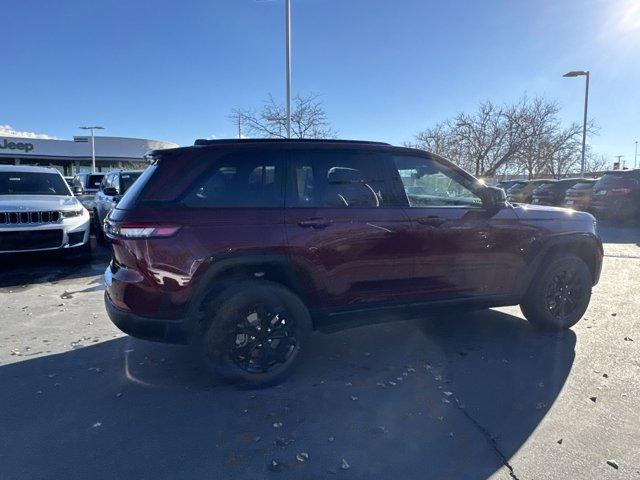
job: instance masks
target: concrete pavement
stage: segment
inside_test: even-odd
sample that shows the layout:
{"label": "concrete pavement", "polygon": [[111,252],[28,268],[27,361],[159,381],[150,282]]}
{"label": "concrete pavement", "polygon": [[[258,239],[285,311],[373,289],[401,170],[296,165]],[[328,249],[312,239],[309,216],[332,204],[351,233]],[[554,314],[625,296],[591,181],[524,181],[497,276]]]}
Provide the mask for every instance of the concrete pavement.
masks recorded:
{"label": "concrete pavement", "polygon": [[[557,335],[533,331],[516,307],[364,327],[328,335],[316,334],[295,376],[277,387],[252,392],[217,383],[210,377],[189,348],[149,343],[124,336],[108,320],[103,309],[101,275],[107,259],[104,251],[88,266],[78,267],[53,259],[36,258],[6,266],[0,276],[1,320],[0,351],[0,479],[67,479],[334,478],[469,478],[521,479],[640,478],[640,351],[640,229],[602,229],[607,245],[603,274],[585,318],[571,330]],[[615,460],[618,470],[606,463]]]}

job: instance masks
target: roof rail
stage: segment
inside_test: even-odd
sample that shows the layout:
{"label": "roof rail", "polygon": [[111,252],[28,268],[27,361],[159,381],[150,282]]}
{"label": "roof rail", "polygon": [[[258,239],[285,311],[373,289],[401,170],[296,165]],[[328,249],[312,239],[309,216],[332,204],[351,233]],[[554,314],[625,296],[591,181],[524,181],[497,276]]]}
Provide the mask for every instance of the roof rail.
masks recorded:
{"label": "roof rail", "polygon": [[292,143],[317,143],[340,144],[362,144],[383,145],[390,146],[390,144],[385,142],[358,140],[347,140],[325,139],[311,139],[307,138],[303,139],[267,138],[244,138],[242,139],[217,139],[213,140],[203,139],[196,139],[194,143],[195,146],[209,146],[225,144],[256,143],[279,143],[283,142]]}

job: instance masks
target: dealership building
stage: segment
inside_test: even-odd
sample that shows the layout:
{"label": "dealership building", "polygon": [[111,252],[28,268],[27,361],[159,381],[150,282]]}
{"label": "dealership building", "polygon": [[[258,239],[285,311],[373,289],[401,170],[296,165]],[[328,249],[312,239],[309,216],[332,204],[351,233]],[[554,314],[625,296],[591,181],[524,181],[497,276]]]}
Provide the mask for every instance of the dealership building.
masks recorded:
{"label": "dealership building", "polygon": [[[90,172],[92,168],[92,149],[90,136],[76,136],[71,140],[43,139],[0,136],[0,164],[19,165],[48,166],[56,168],[64,175],[71,175],[81,172]],[[144,156],[149,150],[171,148],[178,147],[175,143],[163,141],[134,138],[95,136],[95,147],[96,171],[102,171],[129,168],[142,168],[146,163]]]}

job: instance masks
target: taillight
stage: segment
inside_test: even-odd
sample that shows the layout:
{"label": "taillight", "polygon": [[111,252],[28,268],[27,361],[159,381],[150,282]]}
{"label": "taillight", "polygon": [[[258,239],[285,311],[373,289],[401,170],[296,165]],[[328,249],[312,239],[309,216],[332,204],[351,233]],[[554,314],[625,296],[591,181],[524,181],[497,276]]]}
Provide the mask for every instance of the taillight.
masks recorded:
{"label": "taillight", "polygon": [[615,188],[610,190],[612,193],[623,194],[627,194],[631,193],[632,190],[629,188]]}
{"label": "taillight", "polygon": [[116,225],[106,220],[105,225],[105,233],[109,236],[115,238],[139,238],[143,239],[150,238],[163,238],[170,237],[177,233],[180,228],[179,226],[165,225],[154,225],[126,224]]}

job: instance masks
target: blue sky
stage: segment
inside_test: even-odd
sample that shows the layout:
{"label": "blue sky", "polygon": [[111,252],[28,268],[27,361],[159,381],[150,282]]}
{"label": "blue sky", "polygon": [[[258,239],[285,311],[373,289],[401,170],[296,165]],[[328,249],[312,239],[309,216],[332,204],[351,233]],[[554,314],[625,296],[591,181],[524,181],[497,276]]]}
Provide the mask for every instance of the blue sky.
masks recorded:
{"label": "blue sky", "polygon": [[[571,69],[588,69],[592,72],[590,114],[601,127],[600,135],[589,140],[595,150],[610,156],[621,154],[633,164],[634,140],[640,140],[640,0],[515,1],[339,0],[293,0],[293,91],[320,93],[329,116],[341,137],[372,139],[401,143],[421,130],[460,111],[471,110],[484,98],[500,103],[514,101],[522,95],[544,95],[561,103],[564,120],[581,122],[584,90],[583,78],[563,79],[562,74]],[[168,1],[4,0],[2,10],[4,43],[0,81],[0,125],[67,138],[80,133],[76,126],[95,122],[108,128],[103,134],[163,139],[189,145],[197,137],[228,137],[236,134],[228,115],[233,107],[258,107],[270,93],[279,99],[284,97],[283,0],[200,0]]]}

